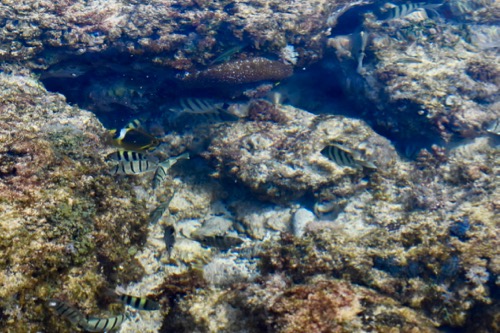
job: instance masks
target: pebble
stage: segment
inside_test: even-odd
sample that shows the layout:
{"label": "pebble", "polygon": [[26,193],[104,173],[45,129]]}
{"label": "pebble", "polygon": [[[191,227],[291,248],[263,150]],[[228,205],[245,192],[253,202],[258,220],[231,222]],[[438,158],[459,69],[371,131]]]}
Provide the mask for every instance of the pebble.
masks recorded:
{"label": "pebble", "polygon": [[301,238],[305,234],[308,224],[312,223],[312,222],[316,221],[316,218],[313,212],[304,208],[300,208],[294,213],[292,221],[292,230],[295,237]]}

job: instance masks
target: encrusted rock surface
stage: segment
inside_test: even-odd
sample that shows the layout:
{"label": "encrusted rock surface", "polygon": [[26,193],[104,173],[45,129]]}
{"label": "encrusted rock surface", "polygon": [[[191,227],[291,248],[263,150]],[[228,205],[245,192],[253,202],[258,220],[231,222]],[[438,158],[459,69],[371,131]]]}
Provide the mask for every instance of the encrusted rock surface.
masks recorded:
{"label": "encrusted rock surface", "polygon": [[[349,36],[334,37],[327,43],[334,47],[344,74],[346,90],[363,108],[363,117],[371,119],[374,125],[401,140],[414,141],[445,142],[458,139],[475,137],[483,133],[487,125],[500,117],[500,107],[498,102],[500,79],[500,56],[498,52],[498,25],[500,9],[498,1],[472,1],[458,0],[449,2],[438,9],[440,14],[409,15],[389,20],[378,20],[372,15],[368,15],[362,29],[367,37],[367,45],[362,67],[357,68],[359,45],[350,46],[345,42],[360,43]],[[478,24],[463,25],[464,15]],[[462,14],[454,11],[457,6],[462,8]]]}
{"label": "encrusted rock surface", "polygon": [[[324,78],[344,80],[344,89],[363,107],[362,120],[338,115],[316,115],[292,106],[263,100],[236,101],[246,111],[235,121],[197,127],[198,118],[186,130],[172,131],[159,114],[178,102],[167,100],[183,90],[171,83],[180,72],[231,67],[214,64],[218,56],[236,46],[245,50],[224,64],[244,63],[263,57],[285,69],[279,79],[322,58],[328,36],[343,12],[374,1],[109,1],[3,1],[0,5],[0,286],[0,323],[5,332],[71,332],[75,327],[43,305],[48,298],[58,298],[93,316],[123,312],[123,306],[104,304],[103,290],[119,285],[129,294],[153,297],[163,309],[124,324],[122,332],[344,332],[373,331],[434,332],[439,325],[483,333],[498,330],[498,295],[500,280],[498,136],[485,128],[499,118],[498,0],[449,0],[439,16],[422,18],[423,13],[381,22],[367,12],[363,27],[369,35],[364,62],[337,54],[326,60]],[[76,82],[94,111],[109,111],[104,120],[129,121],[130,114],[150,116],[147,124],[164,142],[154,153],[163,158],[189,151],[192,159],[170,169],[167,181],[156,191],[151,191],[151,175],[112,177],[104,158],[109,151],[102,140],[105,129],[93,114],[67,103],[63,95],[47,92],[33,70],[41,70],[40,79],[62,79],[62,84]],[[343,167],[320,153],[332,143],[353,154],[360,165]],[[224,251],[195,240],[215,236],[218,241],[229,235],[243,244]],[[427,141],[408,159],[397,154],[394,147],[401,142]],[[172,194],[170,205],[156,225],[148,225],[148,214]],[[325,83],[316,81],[301,97],[317,104],[334,97],[325,88],[323,99],[308,96]],[[246,90],[245,96],[263,96],[273,85]],[[174,227],[174,244],[165,244],[165,226]],[[250,72],[250,80],[225,81],[231,85],[267,79]],[[115,111],[129,107],[129,114]],[[375,132],[390,136],[394,143]]]}
{"label": "encrusted rock surface", "polygon": [[256,192],[264,194],[266,198],[282,201],[299,198],[306,193],[313,193],[323,186],[342,183],[342,181],[353,183],[362,178],[365,171],[362,167],[342,167],[321,154],[321,150],[333,142],[357,153],[360,159],[373,163],[380,168],[388,168],[398,156],[389,141],[378,135],[360,120],[336,116],[317,116],[290,106],[274,105],[264,101],[257,101],[250,106],[250,121],[233,123],[220,128],[214,135],[207,157],[213,160],[220,176],[228,176],[246,185]]}
{"label": "encrusted rock surface", "polygon": [[[286,2],[280,1],[263,2],[257,1],[172,1],[168,0],[128,1],[37,1],[35,5],[30,1],[4,1],[0,6],[0,17],[4,22],[0,31],[0,60],[27,60],[46,48],[67,48],[68,55],[112,49],[118,49],[131,55],[152,54],[156,62],[178,69],[187,69],[196,64],[207,64],[225,50],[227,39],[235,43],[251,43],[255,49],[268,49],[278,55],[287,44],[298,45],[302,63],[320,59],[323,47],[322,40],[328,33],[328,27],[325,23],[330,15],[354,5],[347,1],[329,1],[319,0],[311,2],[297,1]],[[57,62],[65,55],[54,54],[52,61]]]}
{"label": "encrusted rock surface", "polygon": [[103,127],[92,114],[67,105],[62,95],[49,93],[33,78],[25,75],[0,73],[0,188],[0,303],[3,330],[11,332],[32,332],[44,329],[42,322],[63,328],[44,305],[48,298],[59,297],[85,310],[95,310],[96,290],[112,283],[122,283],[137,279],[142,275],[143,270],[128,252],[130,246],[143,240],[145,230],[143,222],[146,215],[144,202],[136,198],[130,185],[123,181],[117,181],[107,173],[108,167],[104,160],[106,148],[100,138],[103,133]]}

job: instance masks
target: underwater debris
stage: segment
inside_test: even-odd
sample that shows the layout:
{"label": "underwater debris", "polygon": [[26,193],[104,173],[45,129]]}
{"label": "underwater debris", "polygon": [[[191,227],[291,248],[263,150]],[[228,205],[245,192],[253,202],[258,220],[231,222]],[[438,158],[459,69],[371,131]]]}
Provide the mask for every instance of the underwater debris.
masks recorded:
{"label": "underwater debris", "polygon": [[152,185],[152,189],[157,189],[165,180],[167,175],[167,171],[176,163],[180,160],[185,159],[189,159],[190,157],[188,152],[187,152],[178,156],[169,158],[163,162],[159,163],[153,178]]}
{"label": "underwater debris", "polygon": [[140,120],[134,119],[119,131],[115,129],[109,131],[109,135],[112,136],[107,138],[108,142],[116,147],[129,151],[143,152],[144,151],[153,151],[160,144],[159,140],[147,132],[143,129]]}
{"label": "underwater debris", "polygon": [[185,84],[194,86],[229,85],[236,85],[266,81],[278,81],[286,78],[292,75],[293,71],[293,67],[289,64],[285,64],[279,61],[275,61],[260,57],[246,59],[233,61],[209,67],[207,69],[190,73],[186,73],[181,79]]}

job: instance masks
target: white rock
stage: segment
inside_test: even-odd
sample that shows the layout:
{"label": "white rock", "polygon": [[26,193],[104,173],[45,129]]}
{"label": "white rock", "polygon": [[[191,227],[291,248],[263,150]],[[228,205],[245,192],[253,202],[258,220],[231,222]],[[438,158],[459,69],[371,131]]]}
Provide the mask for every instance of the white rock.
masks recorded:
{"label": "white rock", "polygon": [[317,220],[313,212],[304,208],[301,208],[297,210],[293,216],[292,225],[292,230],[295,237],[302,237],[305,233],[308,224]]}

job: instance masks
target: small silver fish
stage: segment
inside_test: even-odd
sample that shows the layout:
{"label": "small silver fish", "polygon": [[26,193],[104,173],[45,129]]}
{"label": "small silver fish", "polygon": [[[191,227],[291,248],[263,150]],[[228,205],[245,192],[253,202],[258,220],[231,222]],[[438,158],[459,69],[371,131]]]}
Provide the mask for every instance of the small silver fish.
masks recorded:
{"label": "small silver fish", "polygon": [[159,205],[159,206],[150,213],[149,218],[149,223],[153,225],[157,223],[161,218],[165,212],[168,208],[169,205],[175,194],[175,190],[170,197]]}
{"label": "small silver fish", "polygon": [[167,175],[167,171],[179,160],[184,159],[189,159],[189,153],[187,152],[178,156],[169,158],[163,162],[159,163],[152,181],[152,188],[155,189],[159,187],[165,180]]}
{"label": "small silver fish", "polygon": [[241,52],[242,50],[248,46],[248,43],[244,43],[232,47],[228,49],[221,54],[212,61],[209,65],[217,64],[220,63],[228,61],[231,57],[237,53]]}

